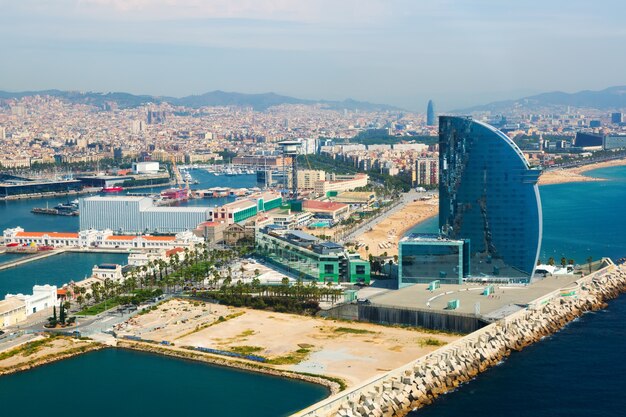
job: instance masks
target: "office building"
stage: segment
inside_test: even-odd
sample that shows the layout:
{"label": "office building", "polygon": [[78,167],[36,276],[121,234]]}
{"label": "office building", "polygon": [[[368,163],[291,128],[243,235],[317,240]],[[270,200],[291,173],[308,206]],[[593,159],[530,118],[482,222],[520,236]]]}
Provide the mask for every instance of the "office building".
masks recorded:
{"label": "office building", "polygon": [[607,150],[620,149],[626,149],[626,135],[613,135],[609,136],[604,136],[603,149]]}
{"label": "office building", "polygon": [[620,112],[615,112],[611,114],[611,122],[614,124],[619,124],[623,123],[623,114]]}
{"label": "office building", "polygon": [[132,162],[132,169],[134,174],[154,174],[159,172],[159,162],[155,161],[148,161],[144,162]]}
{"label": "office building", "polygon": [[439,280],[441,284],[461,284],[463,278],[470,272],[470,245],[469,240],[459,240],[449,239],[436,234],[413,234],[400,240],[399,245],[399,274],[402,278],[400,286],[419,283],[429,283],[435,280]]}
{"label": "office building", "polygon": [[361,259],[358,254],[352,254],[345,250],[343,246],[333,242],[323,241],[316,237],[303,232],[283,229],[277,226],[267,226],[256,233],[255,241],[258,254],[263,257],[266,261],[275,265],[298,277],[308,280],[314,280],[320,282],[348,282],[353,283],[362,282],[366,284],[370,282],[370,263]]}
{"label": "office building", "polygon": [[600,134],[596,134],[583,132],[577,132],[574,141],[574,146],[586,149],[593,149],[595,148],[600,149],[603,145],[604,135]]}
{"label": "office building", "polygon": [[256,193],[249,196],[221,206],[213,209],[213,221],[229,224],[242,222],[257,215],[258,213],[271,210],[281,206],[282,202],[282,198],[280,194],[268,191],[266,192]]}
{"label": "office building", "polygon": [[435,111],[434,104],[432,100],[428,100],[427,111],[427,115],[426,113],[427,118],[426,122],[427,126],[435,126],[436,122]]}
{"label": "office building", "polygon": [[355,190],[354,189],[367,186],[369,178],[368,174],[358,173],[353,176],[345,176],[331,175],[331,180],[316,181],[314,187],[314,192],[318,195],[325,196],[335,195],[340,192]]}
{"label": "office building", "polygon": [[439,225],[440,231],[446,238],[456,240],[469,240],[471,267],[469,275],[474,277],[495,276],[513,279],[528,279],[532,276],[538,259],[542,235],[542,210],[537,182],[540,174],[539,170],[531,168],[520,150],[510,138],[490,125],[464,117],[441,116],[439,120],[440,178],[440,204]]}

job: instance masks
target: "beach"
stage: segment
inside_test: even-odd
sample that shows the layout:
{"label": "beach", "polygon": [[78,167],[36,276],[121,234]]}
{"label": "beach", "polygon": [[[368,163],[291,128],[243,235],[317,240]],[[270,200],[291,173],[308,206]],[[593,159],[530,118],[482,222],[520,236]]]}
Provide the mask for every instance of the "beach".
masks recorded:
{"label": "beach", "polygon": [[557,169],[549,171],[545,171],[541,176],[539,180],[539,185],[548,185],[575,182],[591,182],[604,181],[604,179],[584,175],[584,173],[592,170],[617,166],[622,166],[626,165],[626,158],[620,159],[597,163],[588,164],[572,168],[561,169]]}
{"label": "beach", "polygon": [[378,222],[369,230],[354,239],[354,241],[363,244],[358,250],[362,257],[367,258],[371,254],[375,256],[381,255],[386,252],[388,256],[393,256],[398,254],[398,242],[409,230],[417,224],[431,217],[437,215],[439,202],[436,194],[428,200],[423,200],[417,199],[406,204],[399,210]]}

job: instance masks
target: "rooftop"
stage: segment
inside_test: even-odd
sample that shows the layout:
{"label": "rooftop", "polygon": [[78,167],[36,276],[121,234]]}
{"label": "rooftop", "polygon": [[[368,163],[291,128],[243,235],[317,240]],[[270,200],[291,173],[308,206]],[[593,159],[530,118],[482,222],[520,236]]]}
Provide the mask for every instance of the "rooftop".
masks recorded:
{"label": "rooftop", "polygon": [[27,232],[17,232],[15,237],[30,238],[35,238],[47,236],[50,238],[73,238],[77,239],[79,235],[76,233],[52,232]]}
{"label": "rooftop", "polygon": [[336,211],[348,207],[348,205],[342,203],[332,202],[326,202],[315,200],[303,200],[303,209],[319,210],[326,211]]}
{"label": "rooftop", "polygon": [[192,207],[179,207],[173,206],[175,207],[149,207],[143,210],[143,212],[150,212],[173,213],[185,213],[183,212],[192,213],[205,213],[211,208],[209,207],[198,206]]}
{"label": "rooftop", "polygon": [[448,238],[443,235],[434,233],[413,233],[409,235],[402,238],[399,242],[443,242],[460,243],[464,242],[462,240],[452,239]]}
{"label": "rooftop", "polygon": [[124,201],[141,201],[146,199],[150,199],[149,197],[139,196],[93,196],[91,197],[87,197],[82,200],[87,201],[119,201],[117,202]]}

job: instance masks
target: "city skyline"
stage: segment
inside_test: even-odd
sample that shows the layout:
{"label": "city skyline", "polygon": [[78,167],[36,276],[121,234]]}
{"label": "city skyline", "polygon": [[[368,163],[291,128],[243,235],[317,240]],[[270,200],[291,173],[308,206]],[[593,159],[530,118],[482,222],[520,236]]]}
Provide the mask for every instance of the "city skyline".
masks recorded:
{"label": "city skyline", "polygon": [[[257,93],[269,91],[302,98],[340,100],[347,98],[387,104],[420,111],[431,97],[442,111],[553,90],[574,91],[624,84],[619,69],[626,60],[622,47],[626,34],[620,26],[619,11],[626,6],[613,0],[590,12],[583,1],[504,5],[490,1],[456,2],[418,5],[402,1],[384,3],[379,1],[331,3],[325,0],[300,4],[289,2],[214,1],[206,4],[192,1],[162,2],[96,0],[55,2],[53,6],[37,0],[19,3],[2,1],[1,38],[5,61],[11,63],[0,68],[1,89],[13,91],[55,88],[69,90],[126,91],[137,94],[181,96],[217,90]],[[594,77],[590,79],[587,66],[577,64],[568,58],[586,50],[593,51],[593,57],[614,64],[595,68]]]}

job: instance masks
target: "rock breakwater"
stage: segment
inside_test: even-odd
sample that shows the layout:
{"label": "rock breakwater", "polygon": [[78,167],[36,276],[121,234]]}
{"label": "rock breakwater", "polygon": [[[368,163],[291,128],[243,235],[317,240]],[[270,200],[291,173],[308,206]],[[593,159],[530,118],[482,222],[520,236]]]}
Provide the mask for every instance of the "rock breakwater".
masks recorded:
{"label": "rock breakwater", "polygon": [[497,364],[514,351],[518,351],[559,330],[568,323],[586,312],[600,309],[606,306],[605,302],[626,291],[626,267],[613,265],[609,260],[605,260],[606,266],[595,273],[580,279],[570,286],[546,295],[529,304],[527,308],[511,315],[411,363],[339,396],[327,400],[296,415],[301,416],[339,416],[343,417],[382,416],[404,416],[414,410],[430,404],[439,396],[469,381],[480,373]]}

